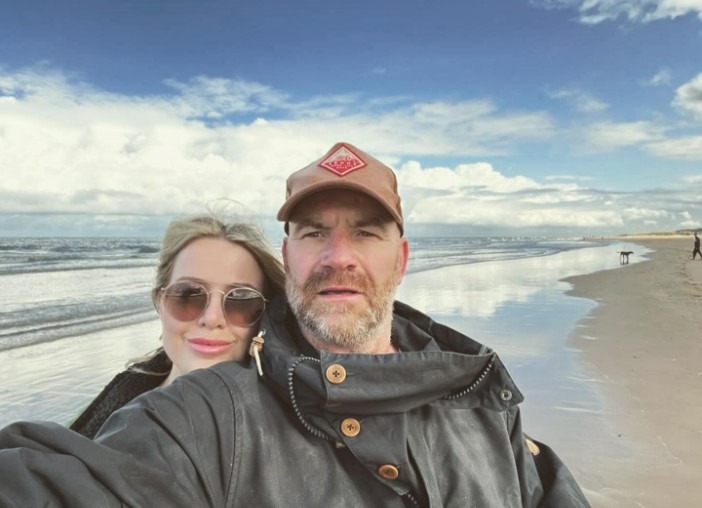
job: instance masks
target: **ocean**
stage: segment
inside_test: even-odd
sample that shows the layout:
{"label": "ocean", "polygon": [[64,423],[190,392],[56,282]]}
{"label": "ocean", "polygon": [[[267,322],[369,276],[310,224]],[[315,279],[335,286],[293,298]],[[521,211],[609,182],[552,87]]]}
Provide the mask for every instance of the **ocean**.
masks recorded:
{"label": "ocean", "polygon": [[0,317],[0,350],[31,345],[146,321],[156,317],[148,294],[154,279],[159,239],[77,238],[0,238],[0,283],[4,285]]}
{"label": "ocean", "polygon": [[[0,322],[0,350],[31,345],[152,320],[156,316],[148,294],[154,280],[159,240],[143,238],[0,238],[0,280],[4,286]],[[411,251],[408,273],[419,272],[454,265],[542,256],[593,245],[588,242],[569,240],[506,238],[426,238],[410,239]]]}
{"label": "ocean", "polygon": [[[159,347],[159,323],[149,295],[154,280],[159,240],[151,238],[0,238],[0,283],[3,287],[0,308],[0,364],[0,426],[21,419],[42,419],[67,424],[129,360]],[[586,241],[578,239],[486,237],[478,238],[410,238],[410,266],[396,297],[497,350],[520,386],[531,396],[526,401],[535,409],[526,420],[538,428],[552,424],[560,416],[598,410],[598,397],[577,367],[576,352],[566,345],[569,333],[596,303],[563,295],[569,286],[560,278],[620,267],[616,250],[635,250],[631,264],[646,259],[641,247],[614,241]]]}

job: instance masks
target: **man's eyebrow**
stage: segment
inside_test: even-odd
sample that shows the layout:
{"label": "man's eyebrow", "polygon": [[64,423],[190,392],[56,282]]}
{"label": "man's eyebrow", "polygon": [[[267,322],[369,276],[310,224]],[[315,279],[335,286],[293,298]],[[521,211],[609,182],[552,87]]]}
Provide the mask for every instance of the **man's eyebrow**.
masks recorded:
{"label": "man's eyebrow", "polygon": [[353,226],[358,228],[369,227],[377,227],[381,228],[385,226],[388,222],[392,222],[392,220],[378,215],[373,215],[359,218],[358,220],[354,221]]}
{"label": "man's eyebrow", "polygon": [[[350,221],[350,225],[355,228],[373,227],[384,228],[389,223],[393,222],[389,216],[379,215],[368,215]],[[295,221],[289,221],[294,224],[296,229],[307,228],[320,229],[324,230],[329,229],[329,226],[324,224],[323,220],[319,217],[315,216],[308,216]]]}
{"label": "man's eyebrow", "polygon": [[325,229],[325,227],[320,219],[316,217],[304,217],[297,221],[289,221],[298,229],[307,227],[317,229]]}

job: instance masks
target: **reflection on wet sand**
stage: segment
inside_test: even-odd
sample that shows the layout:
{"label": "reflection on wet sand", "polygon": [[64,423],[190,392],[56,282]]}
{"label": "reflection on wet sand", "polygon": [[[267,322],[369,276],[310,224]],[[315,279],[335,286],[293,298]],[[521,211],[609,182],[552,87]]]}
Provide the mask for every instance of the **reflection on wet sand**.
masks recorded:
{"label": "reflection on wet sand", "polygon": [[[438,321],[450,325],[496,350],[524,393],[523,418],[528,433],[554,447],[577,476],[605,461],[625,459],[633,452],[618,439],[605,415],[601,387],[602,381],[587,374],[578,360],[578,352],[568,340],[574,328],[597,305],[594,301],[564,295],[571,285],[559,280],[566,277],[620,267],[617,251],[630,249],[631,244],[620,244],[562,252],[554,255],[516,260],[457,266],[407,275],[398,292],[398,299],[427,312]],[[631,259],[632,265],[645,259],[641,246],[636,246],[641,255]]]}

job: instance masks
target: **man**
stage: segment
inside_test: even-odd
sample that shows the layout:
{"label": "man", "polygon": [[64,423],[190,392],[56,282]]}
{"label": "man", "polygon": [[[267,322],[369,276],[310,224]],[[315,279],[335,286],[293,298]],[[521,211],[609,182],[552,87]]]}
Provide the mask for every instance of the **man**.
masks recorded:
{"label": "man", "polygon": [[392,298],[407,266],[408,242],[403,236],[403,218],[395,177],[388,167],[349,144],[339,143],[320,159],[289,177],[286,200],[277,216],[286,226],[283,254],[287,275],[287,299],[273,300],[264,317],[265,342],[251,350],[261,366],[226,363],[183,376],[167,388],[150,392],[111,416],[93,443],[51,424],[15,424],[0,433],[0,506],[86,506],[360,507],[585,507],[589,505],[571,475],[549,448],[527,439],[522,432],[518,404],[523,398],[494,352]]}
{"label": "man", "polygon": [[702,259],[702,253],[700,250],[700,239],[696,230],[694,233],[694,242],[692,256],[693,261],[695,259],[697,254],[699,254],[701,259]]}

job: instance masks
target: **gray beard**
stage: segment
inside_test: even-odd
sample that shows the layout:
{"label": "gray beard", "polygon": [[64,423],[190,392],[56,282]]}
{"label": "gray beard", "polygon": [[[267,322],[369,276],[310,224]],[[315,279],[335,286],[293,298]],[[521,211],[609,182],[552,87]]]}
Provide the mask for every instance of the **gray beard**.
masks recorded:
{"label": "gray beard", "polygon": [[361,315],[355,315],[353,319],[349,319],[349,315],[337,306],[330,306],[320,305],[312,306],[311,301],[316,292],[307,298],[305,294],[308,287],[300,288],[289,274],[286,278],[286,291],[288,302],[301,328],[309,333],[320,344],[344,348],[351,352],[362,352],[368,345],[373,344],[388,316],[392,319],[392,307],[396,286],[390,282],[370,296],[370,308]]}

